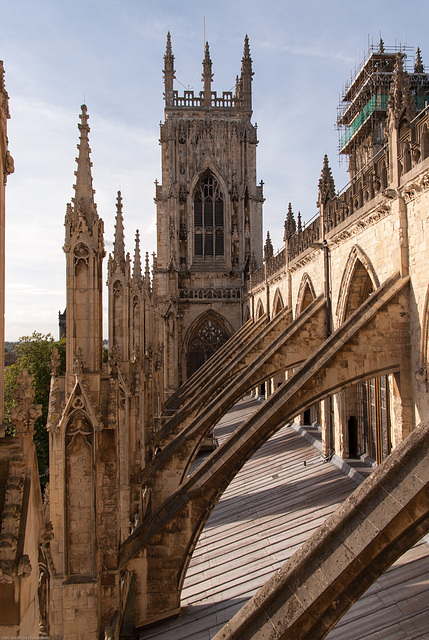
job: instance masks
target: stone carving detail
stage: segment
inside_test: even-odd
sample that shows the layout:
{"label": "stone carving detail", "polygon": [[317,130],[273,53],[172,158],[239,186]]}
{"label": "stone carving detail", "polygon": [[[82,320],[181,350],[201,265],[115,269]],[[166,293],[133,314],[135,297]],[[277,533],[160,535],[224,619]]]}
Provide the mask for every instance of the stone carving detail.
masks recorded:
{"label": "stone carving detail", "polygon": [[110,378],[109,381],[108,404],[108,428],[114,428],[116,424],[116,414],[117,410],[116,393],[116,382],[114,378]]}
{"label": "stone carving detail", "polygon": [[47,423],[47,429],[52,432],[58,425],[59,420],[62,413],[64,409],[64,406],[61,400],[60,380],[56,374],[52,373],[50,389],[49,402],[48,416]]}
{"label": "stone carving detail", "polygon": [[82,347],[78,346],[75,351],[73,358],[73,370],[75,374],[81,375],[83,371],[84,363],[83,351]]}
{"label": "stone carving detail", "polygon": [[110,350],[109,355],[109,364],[112,374],[117,375],[118,367],[120,360],[120,350],[118,345],[114,344]]}
{"label": "stone carving detail", "polygon": [[34,376],[30,375],[24,368],[17,378],[18,385],[17,389],[13,392],[14,405],[11,409],[11,420],[16,432],[17,436],[32,436],[34,432],[34,423],[37,418],[41,416],[42,412],[42,405],[33,405],[35,392],[32,386]]}
{"label": "stone carving detail", "polygon": [[355,236],[378,222],[391,213],[391,206],[384,202],[379,205],[374,211],[364,218],[361,219],[349,227],[332,238],[331,243],[334,246],[338,246],[343,242]]}
{"label": "stone carving detail", "polygon": [[240,299],[241,292],[239,288],[223,289],[190,289],[186,288],[180,290],[180,298],[185,299]]}
{"label": "stone carving detail", "polygon": [[27,577],[31,571],[31,567],[29,559],[26,554],[17,559],[18,540],[21,521],[22,506],[24,486],[26,471],[26,459],[17,446],[15,451],[10,455],[9,462],[9,470],[7,483],[5,492],[0,535],[0,583],[11,583],[18,577]]}
{"label": "stone carving detail", "polygon": [[202,324],[198,332],[199,337],[203,343],[211,345],[217,344],[223,340],[224,340],[224,332],[221,326],[213,320],[209,319],[208,321]]}
{"label": "stone carving detail", "polygon": [[138,344],[133,346],[131,358],[132,363],[136,363],[140,362],[140,348]]}
{"label": "stone carving detail", "polygon": [[420,189],[425,190],[429,189],[429,171],[421,175],[417,181],[418,185],[419,185]]}
{"label": "stone carving detail", "polygon": [[50,365],[51,371],[51,375],[53,376],[57,376],[59,372],[60,364],[60,358],[57,347],[54,347],[51,352]]}

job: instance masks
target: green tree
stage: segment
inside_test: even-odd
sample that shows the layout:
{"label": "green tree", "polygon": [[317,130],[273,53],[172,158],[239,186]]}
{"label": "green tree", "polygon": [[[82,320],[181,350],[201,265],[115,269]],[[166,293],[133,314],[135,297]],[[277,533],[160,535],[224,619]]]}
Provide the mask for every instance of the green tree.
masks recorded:
{"label": "green tree", "polygon": [[31,336],[21,337],[15,349],[17,357],[17,362],[6,369],[5,374],[5,395],[4,399],[5,411],[5,421],[8,425],[7,433],[14,435],[10,417],[10,410],[14,403],[12,392],[17,386],[17,378],[22,369],[27,369],[34,377],[34,387],[35,395],[34,404],[42,404],[42,415],[36,420],[34,438],[37,453],[41,482],[47,480],[46,476],[49,464],[49,439],[46,427],[48,410],[51,374],[50,364],[52,349],[57,347],[60,358],[60,367],[59,374],[63,375],[65,371],[65,337],[56,343],[51,334],[44,335],[34,331]]}

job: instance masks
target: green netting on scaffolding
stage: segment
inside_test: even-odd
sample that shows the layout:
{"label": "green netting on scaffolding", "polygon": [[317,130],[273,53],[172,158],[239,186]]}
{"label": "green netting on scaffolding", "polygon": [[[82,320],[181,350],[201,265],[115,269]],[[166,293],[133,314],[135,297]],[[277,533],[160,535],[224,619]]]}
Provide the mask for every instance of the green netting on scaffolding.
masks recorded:
{"label": "green netting on scaffolding", "polygon": [[361,112],[357,115],[340,139],[340,151],[342,151],[352,138],[365,123],[374,111],[379,110],[387,110],[388,96],[387,94],[382,94],[380,95],[374,95],[365,106]]}
{"label": "green netting on scaffolding", "polygon": [[429,105],[429,95],[424,95],[420,96],[418,95],[414,96],[414,97],[416,104],[417,110],[419,111],[423,109],[428,105]]}
{"label": "green netting on scaffolding", "polygon": [[[379,95],[374,95],[365,106],[361,112],[356,116],[340,139],[339,147],[341,153],[354,136],[369,118],[374,111],[387,110],[388,102],[388,94],[381,94]],[[429,105],[429,95],[414,96],[417,110],[419,111]]]}

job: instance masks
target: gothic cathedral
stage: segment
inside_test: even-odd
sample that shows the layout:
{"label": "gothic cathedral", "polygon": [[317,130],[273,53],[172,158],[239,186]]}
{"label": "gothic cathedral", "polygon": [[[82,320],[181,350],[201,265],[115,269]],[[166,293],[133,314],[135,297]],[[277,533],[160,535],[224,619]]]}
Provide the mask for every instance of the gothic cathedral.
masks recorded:
{"label": "gothic cathedral", "polygon": [[162,316],[164,320],[163,335],[159,337],[165,348],[165,391],[170,394],[215,352],[241,325],[241,291],[244,275],[253,263],[262,265],[262,185],[256,184],[256,127],[251,123],[252,107],[252,64],[246,36],[240,76],[237,80],[235,95],[225,91],[220,98],[212,89],[212,63],[207,42],[202,77],[204,88],[197,97],[193,91],[185,91],[182,97],[173,88],[175,73],[170,34],[168,34],[164,65],[165,99],[165,121],[161,126],[162,166],[162,184],[156,185],[157,221],[157,257],[155,271],[155,286],[159,300],[163,300]]}
{"label": "gothic cathedral", "polygon": [[53,565],[50,610],[50,630],[68,638],[80,637],[79,623],[84,618],[86,637],[97,638],[98,620],[106,622],[126,597],[124,582],[117,570],[117,550],[148,514],[149,502],[154,506],[157,497],[141,487],[141,474],[156,453],[156,433],[162,425],[160,409],[179,386],[242,326],[242,290],[247,271],[262,265],[262,185],[256,185],[256,129],[252,123],[252,67],[247,36],[235,95],[225,91],[220,98],[212,89],[212,64],[207,43],[203,65],[203,89],[198,96],[187,90],[181,98],[173,87],[175,75],[170,33],[164,58],[165,121],[161,126],[162,184],[156,184],[157,224],[157,251],[151,275],[147,254],[143,273],[137,231],[133,263],[125,252],[122,198],[118,191],[114,247],[108,261],[109,322],[109,362],[103,364],[102,299],[104,244],[104,229],[95,204],[91,170],[87,107],[82,105],[74,201],[67,206],[65,249],[67,263],[66,376],[58,376],[54,362],[49,417],[51,474],[49,508],[52,536],[49,554]]}

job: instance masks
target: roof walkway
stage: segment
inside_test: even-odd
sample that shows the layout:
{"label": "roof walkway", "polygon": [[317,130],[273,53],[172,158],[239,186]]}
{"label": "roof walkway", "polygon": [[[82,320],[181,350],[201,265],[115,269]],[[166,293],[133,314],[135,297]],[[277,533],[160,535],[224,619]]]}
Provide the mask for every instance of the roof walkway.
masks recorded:
{"label": "roof walkway", "polygon": [[[195,549],[182,594],[183,612],[180,617],[144,630],[140,635],[140,640],[211,640],[222,627],[355,488],[362,469],[348,477],[346,463],[341,469],[329,462],[323,462],[319,451],[298,432],[286,425],[270,439],[245,465],[227,489],[212,514]],[[353,606],[327,636],[328,640],[415,640],[429,637],[429,613],[427,589],[429,582],[429,546],[421,541],[397,561]],[[215,435],[220,443],[261,404],[246,396],[216,426]]]}

